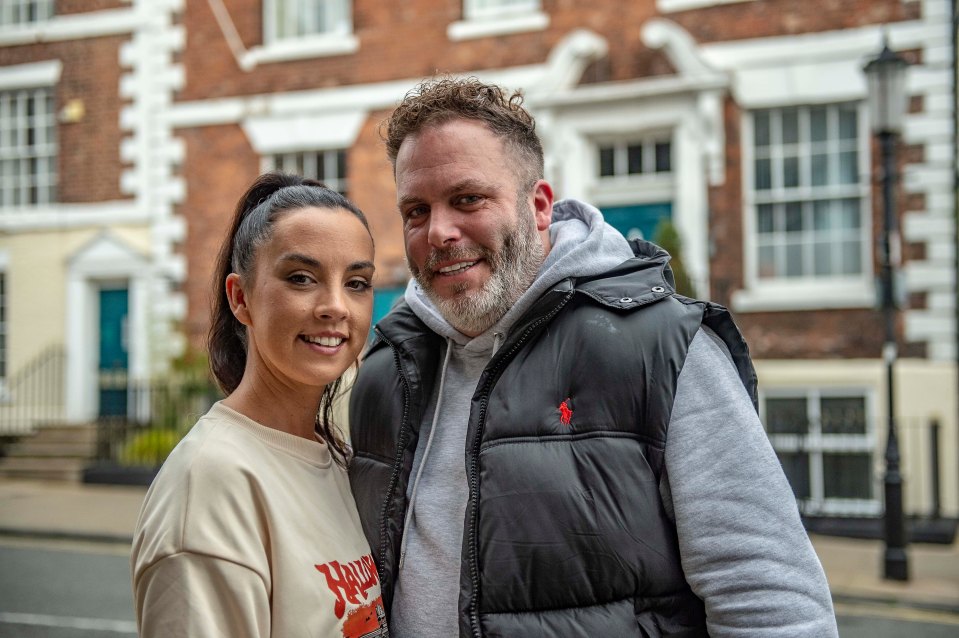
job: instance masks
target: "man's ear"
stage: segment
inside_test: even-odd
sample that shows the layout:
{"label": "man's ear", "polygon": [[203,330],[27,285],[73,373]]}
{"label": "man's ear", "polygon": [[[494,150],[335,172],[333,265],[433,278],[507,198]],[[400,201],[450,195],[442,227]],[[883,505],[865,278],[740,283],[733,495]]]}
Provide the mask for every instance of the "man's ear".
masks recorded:
{"label": "man's ear", "polygon": [[552,221],[553,191],[549,183],[541,179],[534,184],[532,191],[534,216],[537,230],[542,232],[548,229]]}
{"label": "man's ear", "polygon": [[225,284],[227,297],[230,305],[231,311],[240,323],[246,326],[251,326],[250,314],[242,281],[239,275],[235,273],[232,273],[227,276]]}

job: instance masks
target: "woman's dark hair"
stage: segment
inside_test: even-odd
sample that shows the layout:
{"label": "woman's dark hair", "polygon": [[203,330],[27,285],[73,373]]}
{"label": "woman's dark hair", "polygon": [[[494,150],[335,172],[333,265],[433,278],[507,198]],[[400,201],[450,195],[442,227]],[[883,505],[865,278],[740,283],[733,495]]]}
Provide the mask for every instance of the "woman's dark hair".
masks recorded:
{"label": "woman's dark hair", "polygon": [[[275,172],[260,175],[240,198],[235,208],[230,229],[217,258],[213,286],[212,323],[208,338],[208,351],[211,370],[221,390],[229,396],[238,386],[245,370],[247,350],[246,327],[238,321],[231,310],[226,291],[226,279],[232,273],[237,273],[246,282],[252,276],[257,250],[272,237],[274,224],[284,213],[309,207],[328,209],[345,209],[358,218],[369,233],[369,225],[362,211],[341,194],[328,188],[320,182],[300,176]],[[332,422],[332,404],[341,384],[339,378],[326,386],[317,411],[317,428],[319,433],[335,452],[334,458],[342,464],[347,460],[346,444],[335,433]]]}

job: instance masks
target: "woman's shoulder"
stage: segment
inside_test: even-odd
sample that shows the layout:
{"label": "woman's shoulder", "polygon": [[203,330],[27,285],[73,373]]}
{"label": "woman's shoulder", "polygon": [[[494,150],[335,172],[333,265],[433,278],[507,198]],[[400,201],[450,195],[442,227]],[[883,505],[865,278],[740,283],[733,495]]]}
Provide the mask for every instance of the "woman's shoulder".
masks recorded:
{"label": "woman's shoulder", "polygon": [[262,532],[255,502],[259,494],[254,459],[247,448],[250,444],[238,429],[212,411],[200,419],[171,453],[158,473],[145,498],[137,525],[134,543],[141,548],[138,553],[156,558],[182,552],[193,552],[213,555],[242,553],[239,547],[229,548],[233,544],[258,543]]}

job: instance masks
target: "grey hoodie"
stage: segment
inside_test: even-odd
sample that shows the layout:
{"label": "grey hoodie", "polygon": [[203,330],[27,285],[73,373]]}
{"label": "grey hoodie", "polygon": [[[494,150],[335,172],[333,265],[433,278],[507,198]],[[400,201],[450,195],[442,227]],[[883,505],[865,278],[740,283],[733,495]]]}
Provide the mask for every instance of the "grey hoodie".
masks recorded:
{"label": "grey hoodie", "polygon": [[[800,521],[791,490],[722,340],[703,328],[691,343],[677,386],[665,455],[666,469],[660,488],[667,513],[676,521],[684,572],[694,592],[705,601],[710,636],[830,637],[838,635],[826,578]],[[414,280],[410,282],[404,297],[416,315],[432,330],[446,339],[447,347],[438,383],[420,430],[409,490],[409,502],[390,624],[392,637],[447,638],[457,635],[461,550],[468,491],[465,463],[465,446],[470,403],[480,375],[514,322],[547,290],[562,279],[602,274],[634,256],[625,238],[605,222],[599,210],[573,199],[555,203],[550,231],[551,249],[534,283],[492,328],[471,339],[448,324]]]}

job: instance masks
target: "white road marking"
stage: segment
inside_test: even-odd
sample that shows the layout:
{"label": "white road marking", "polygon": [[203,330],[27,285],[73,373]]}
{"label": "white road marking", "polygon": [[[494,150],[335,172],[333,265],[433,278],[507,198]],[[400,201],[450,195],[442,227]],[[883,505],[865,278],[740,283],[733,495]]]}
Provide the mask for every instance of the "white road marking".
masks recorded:
{"label": "white road marking", "polygon": [[952,625],[959,625],[959,614],[931,609],[923,609],[885,605],[878,603],[834,603],[836,615],[878,618],[882,618],[912,622],[924,622],[933,624]]}
{"label": "white road marking", "polygon": [[137,630],[136,621],[117,620],[47,615],[43,614],[33,614],[10,612],[0,612],[0,623],[64,628],[71,629],[112,632],[136,636]]}

